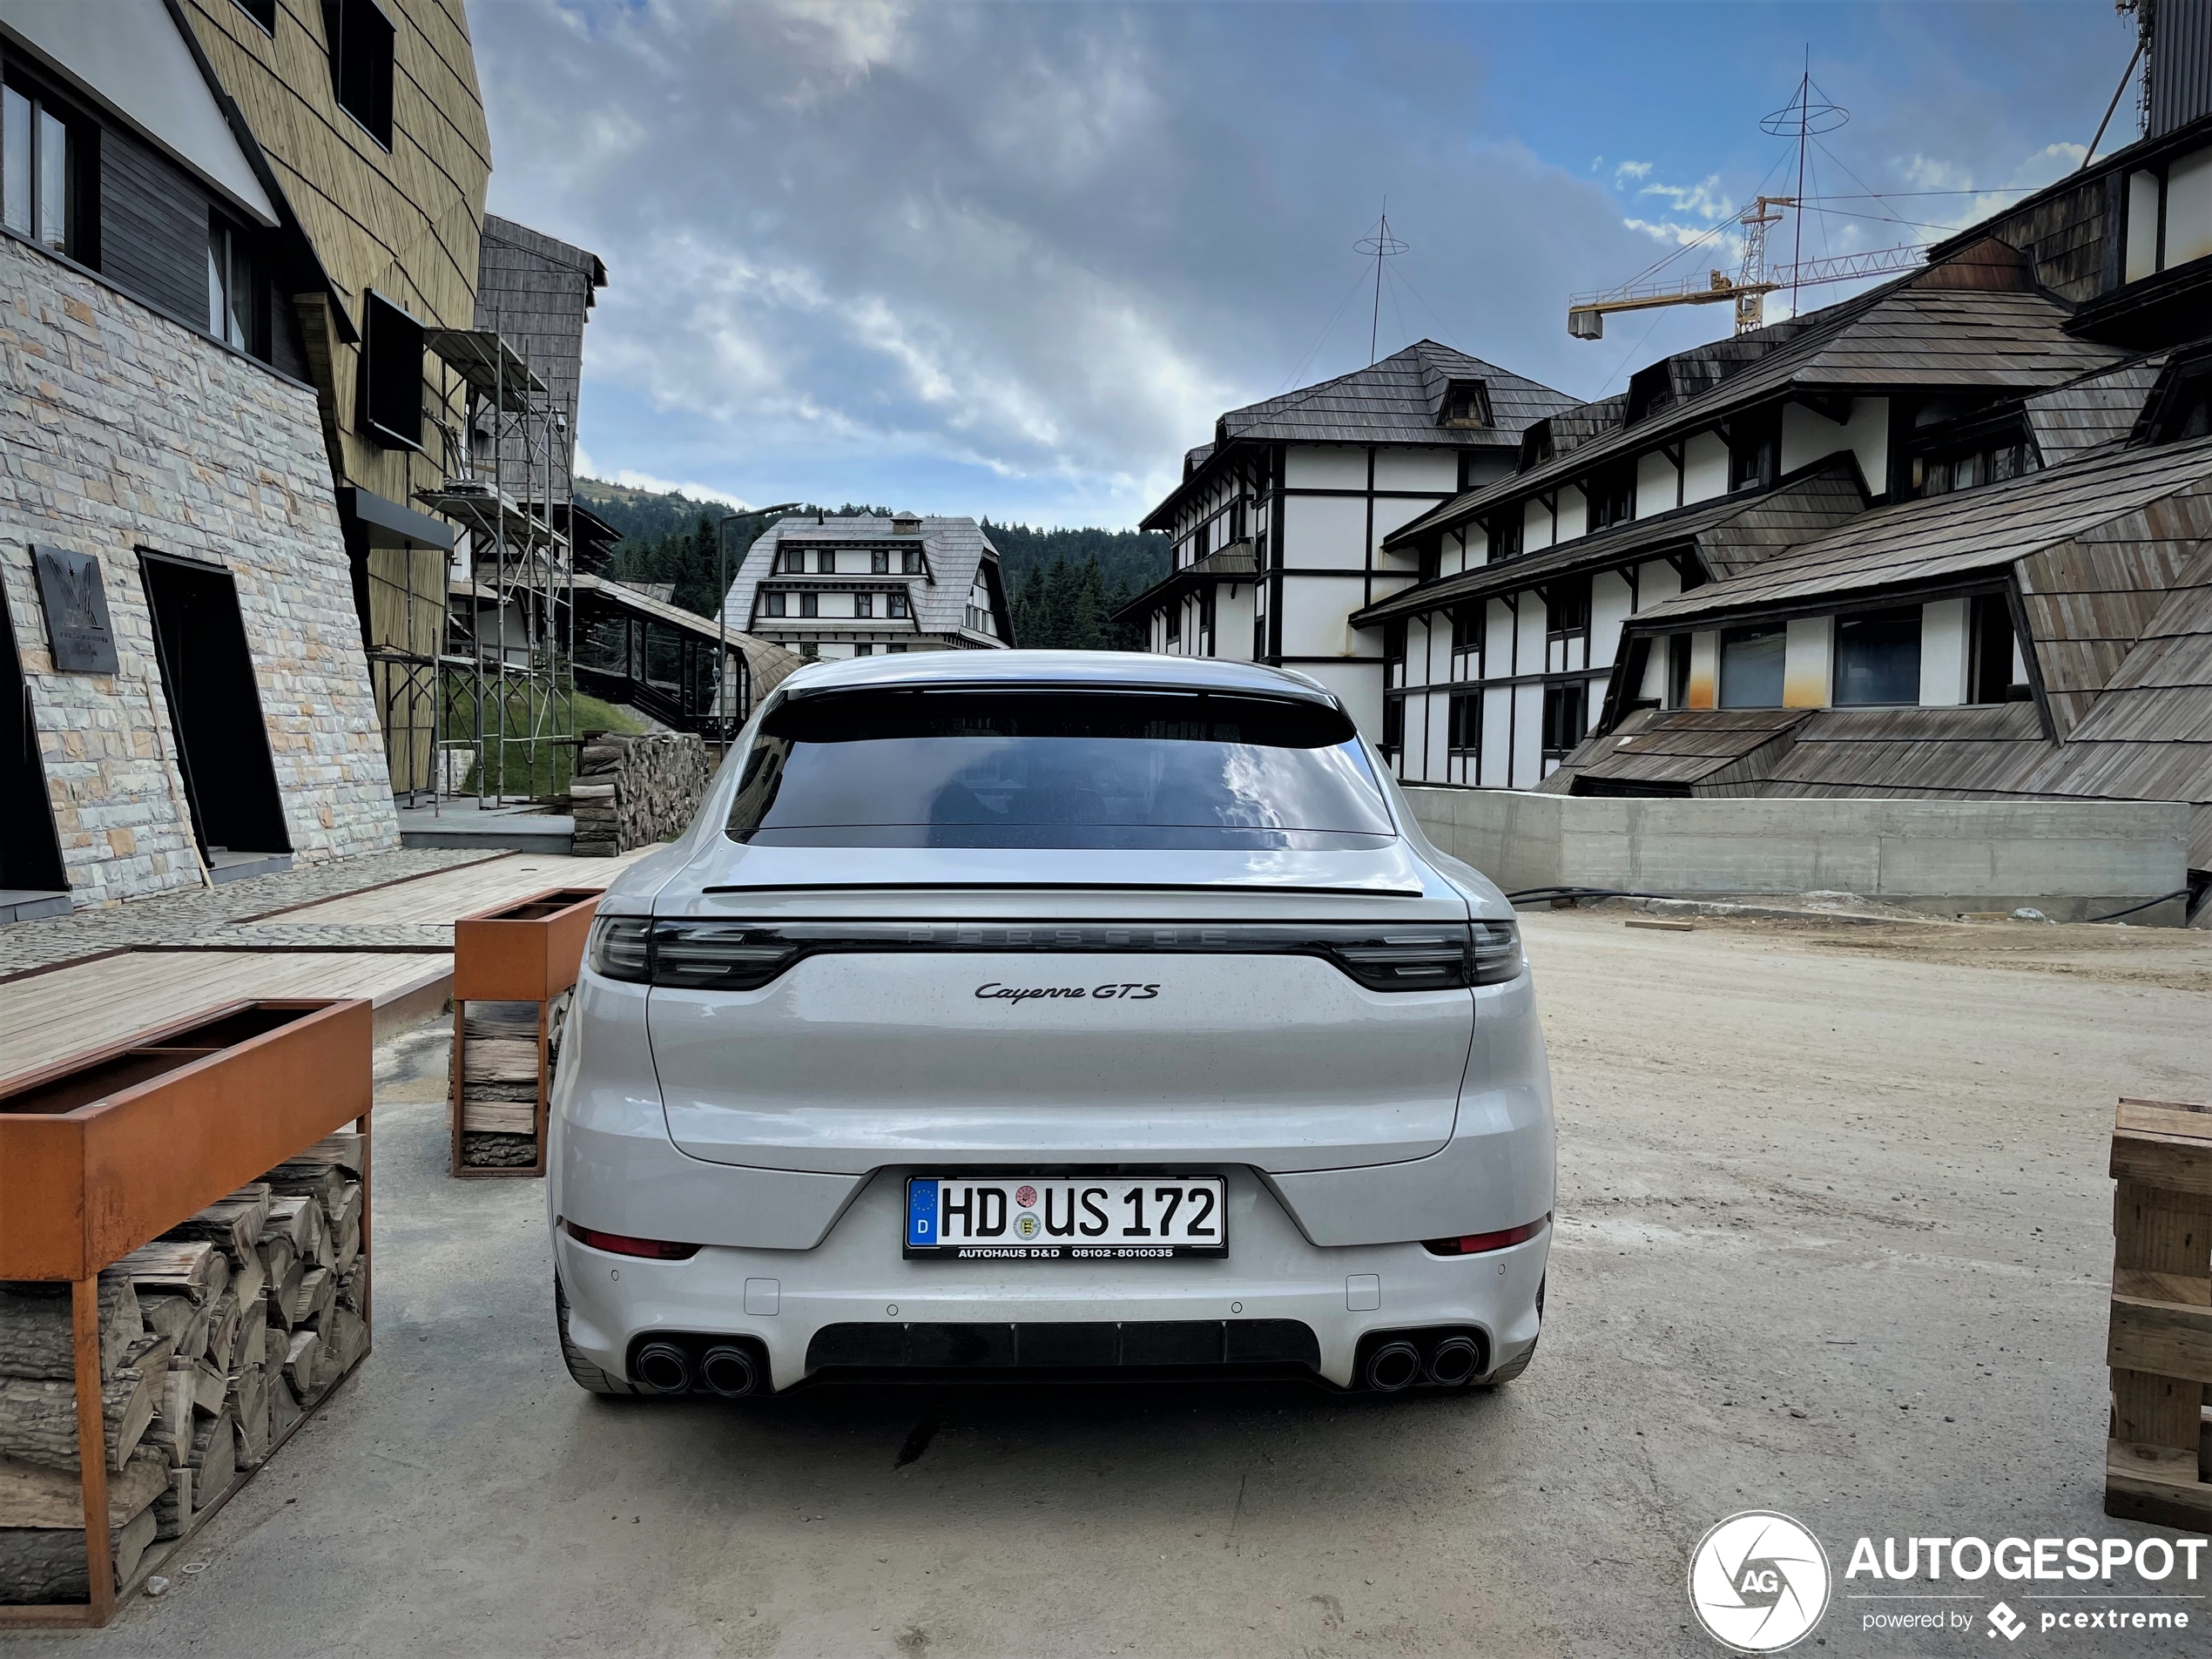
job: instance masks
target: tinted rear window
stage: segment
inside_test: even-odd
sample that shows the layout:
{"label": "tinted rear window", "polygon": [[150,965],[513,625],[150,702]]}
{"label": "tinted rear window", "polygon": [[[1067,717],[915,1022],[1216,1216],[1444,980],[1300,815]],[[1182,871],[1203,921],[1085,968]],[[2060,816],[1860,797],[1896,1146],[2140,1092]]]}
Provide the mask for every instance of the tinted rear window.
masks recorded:
{"label": "tinted rear window", "polygon": [[975,691],[862,691],[789,698],[769,715],[747,756],[726,830],[733,840],[760,845],[1097,848],[1337,849],[1378,846],[1395,834],[1350,720],[1332,707],[1295,701],[1214,694]]}

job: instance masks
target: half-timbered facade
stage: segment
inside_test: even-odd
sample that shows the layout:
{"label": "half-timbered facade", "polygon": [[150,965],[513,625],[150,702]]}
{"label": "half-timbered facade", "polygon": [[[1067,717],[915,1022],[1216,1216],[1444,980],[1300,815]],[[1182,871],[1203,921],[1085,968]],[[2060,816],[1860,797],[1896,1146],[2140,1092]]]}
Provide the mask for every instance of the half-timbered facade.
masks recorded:
{"label": "half-timbered facade", "polygon": [[1116,613],[1143,626],[1148,650],[1166,654],[1233,658],[1298,668],[1336,691],[1371,738],[1393,747],[1379,641],[1351,627],[1352,614],[1414,583],[1423,573],[1417,556],[1386,544],[1398,528],[1511,468],[1529,423],[1574,406],[1568,395],[1426,340],[1359,371],[1221,415],[1212,442],[1186,455],[1183,481],[1142,523],[1171,538],[1171,573]]}
{"label": "half-timbered facade", "polygon": [[914,651],[1008,648],[1015,643],[997,551],[974,518],[939,516],[808,516],[783,517],[763,532],[747,550],[725,599],[724,617],[729,631],[755,636],[811,658],[833,659]]}

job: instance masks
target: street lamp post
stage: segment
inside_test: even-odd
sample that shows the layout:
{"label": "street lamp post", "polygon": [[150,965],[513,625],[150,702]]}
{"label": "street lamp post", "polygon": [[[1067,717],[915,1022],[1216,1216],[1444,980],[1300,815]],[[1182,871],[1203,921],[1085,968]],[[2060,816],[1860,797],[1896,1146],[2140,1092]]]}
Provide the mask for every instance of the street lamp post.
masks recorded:
{"label": "street lamp post", "polygon": [[727,679],[726,617],[728,582],[726,573],[727,526],[740,517],[753,516],[765,517],[797,509],[801,503],[793,501],[745,514],[730,513],[718,522],[717,529],[718,556],[717,616],[718,638],[716,704],[720,718],[718,724],[720,740],[726,749],[730,736],[727,706]]}

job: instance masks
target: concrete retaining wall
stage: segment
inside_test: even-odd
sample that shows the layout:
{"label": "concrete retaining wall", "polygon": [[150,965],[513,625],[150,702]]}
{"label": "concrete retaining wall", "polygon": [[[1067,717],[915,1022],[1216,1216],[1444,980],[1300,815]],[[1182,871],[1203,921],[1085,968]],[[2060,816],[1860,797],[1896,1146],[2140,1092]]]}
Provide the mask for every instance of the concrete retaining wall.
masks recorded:
{"label": "concrete retaining wall", "polygon": [[[1619,888],[1682,897],[1743,897],[1840,891],[1934,914],[2033,907],[2061,921],[2105,914],[2185,887],[2188,807],[2183,803],[2143,802],[1715,798],[1625,799],[1484,790],[1410,787],[1405,792],[1423,829],[1440,848],[1477,867],[1508,893],[1555,884]],[[2129,921],[2178,925],[2184,907],[2176,900]]]}

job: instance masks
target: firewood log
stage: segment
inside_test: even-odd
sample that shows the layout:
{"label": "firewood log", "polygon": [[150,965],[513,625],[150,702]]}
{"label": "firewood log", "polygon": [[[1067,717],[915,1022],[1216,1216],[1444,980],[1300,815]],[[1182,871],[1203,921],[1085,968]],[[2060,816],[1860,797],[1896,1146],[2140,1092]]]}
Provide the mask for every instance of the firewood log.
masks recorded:
{"label": "firewood log", "polygon": [[[0,1457],[71,1471],[78,1468],[75,1387],[72,1383],[60,1380],[0,1378]],[[146,1433],[153,1417],[158,1392],[156,1381],[145,1372],[125,1366],[102,1386],[108,1467],[119,1471]]]}
{"label": "firewood log", "polygon": [[271,1174],[293,1171],[299,1166],[314,1162],[334,1165],[346,1172],[350,1179],[359,1180],[366,1163],[366,1138],[356,1131],[340,1131],[327,1136],[277,1167]]}
{"label": "firewood log", "polygon": [[289,1243],[296,1258],[306,1258],[311,1255],[313,1240],[320,1216],[320,1207],[311,1194],[273,1197],[269,1217],[260,1238],[263,1244],[277,1238]]}
{"label": "firewood log", "polygon": [[157,1499],[153,1510],[158,1521],[156,1537],[165,1540],[178,1537],[192,1520],[193,1514],[192,1469],[187,1465],[179,1465],[171,1469],[169,1490]]}
{"label": "firewood log", "polygon": [[182,1466],[188,1458],[198,1388],[196,1362],[180,1358],[172,1359],[169,1369],[157,1379],[156,1408],[146,1435],[147,1442],[163,1449],[173,1467]]}
{"label": "firewood log", "polygon": [[330,1213],[329,1220],[334,1235],[341,1235],[347,1229],[358,1226],[365,1208],[365,1190],[362,1184],[357,1180],[347,1183],[343,1190],[340,1204]]}
{"label": "firewood log", "polygon": [[256,1301],[267,1281],[267,1270],[261,1252],[257,1249],[248,1251],[240,1263],[235,1264],[229,1288],[237,1297],[242,1310]]}
{"label": "firewood log", "polygon": [[194,1438],[189,1463],[193,1475],[193,1496],[196,1507],[204,1508],[228,1490],[237,1476],[235,1422],[226,1409],[211,1419],[202,1420]]}
{"label": "firewood log", "polygon": [[248,1184],[205,1209],[164,1235],[167,1240],[205,1240],[221,1247],[235,1264],[252,1252],[267,1217],[272,1189],[266,1182]]}
{"label": "firewood log", "polygon": [[340,1305],[357,1313],[362,1312],[368,1286],[368,1264],[366,1258],[358,1258],[351,1270],[341,1275],[337,1299]]}
{"label": "firewood log", "polygon": [[334,1308],[324,1328],[333,1359],[332,1379],[346,1374],[359,1359],[368,1346],[368,1332],[364,1322],[354,1311],[341,1306]]}
{"label": "firewood log", "polygon": [[227,1372],[203,1359],[194,1366],[193,1404],[196,1413],[203,1418],[215,1415],[221,1410],[229,1391]]}
{"label": "firewood log", "polygon": [[305,1162],[279,1165],[264,1177],[277,1197],[306,1197],[314,1198],[320,1209],[327,1212],[334,1211],[341,1202],[347,1177],[331,1163]]}
{"label": "firewood log", "polygon": [[[0,1459],[0,1527],[83,1528],[84,1513],[80,1475],[75,1469],[63,1470],[11,1459]],[[159,1449],[142,1444],[107,1481],[111,1524],[120,1526],[147,1507],[168,1486],[169,1460]]]}
{"label": "firewood log", "polygon": [[205,1305],[197,1304],[188,1296],[181,1293],[172,1295],[148,1295],[140,1304],[146,1331],[171,1340],[174,1355],[194,1360],[205,1353],[212,1311]]}
{"label": "firewood log", "polygon": [[227,1291],[210,1309],[210,1329],[204,1357],[217,1371],[227,1372],[243,1319],[243,1312],[234,1293]]}
{"label": "firewood log", "polygon": [[259,1365],[245,1368],[233,1376],[232,1406],[237,1437],[237,1461],[241,1467],[255,1468],[267,1457],[270,1443],[270,1408],[266,1371]]}
{"label": "firewood log", "polygon": [[320,1368],[322,1359],[322,1339],[320,1332],[301,1328],[292,1334],[283,1366],[285,1375],[291,1384],[295,1397],[303,1404],[312,1400],[320,1391]]}
{"label": "firewood log", "polygon": [[219,1296],[228,1279],[227,1258],[206,1241],[155,1240],[130,1253],[114,1264],[133,1280],[140,1295],[183,1293],[196,1302],[205,1302]]}
{"label": "firewood log", "polygon": [[293,1327],[292,1305],[305,1276],[305,1270],[300,1263],[295,1260],[290,1263],[281,1278],[273,1278],[266,1294],[268,1323],[288,1332]]}
{"label": "firewood log", "polygon": [[[0,1376],[74,1379],[75,1361],[71,1286],[65,1283],[0,1281]],[[112,1268],[99,1276],[102,1378],[111,1377],[129,1345],[143,1333],[143,1323],[133,1284],[127,1274]]]}
{"label": "firewood log", "polygon": [[320,1326],[334,1305],[336,1287],[334,1274],[327,1268],[318,1267],[305,1275],[291,1307],[291,1325],[294,1332],[304,1326]]}
{"label": "firewood log", "polygon": [[298,1423],[303,1413],[303,1409],[280,1368],[270,1368],[267,1372],[266,1391],[271,1410],[270,1433],[272,1447]]}
{"label": "firewood log", "polygon": [[475,1097],[473,1091],[464,1096],[462,1107],[463,1131],[535,1135],[536,1127],[536,1109],[534,1089],[530,1101],[520,1103],[489,1102]]}
{"label": "firewood log", "polygon": [[342,1279],[358,1260],[361,1244],[361,1228],[357,1217],[338,1238],[334,1251],[333,1271]]}
{"label": "firewood log", "polygon": [[[90,1588],[81,1517],[78,1529],[0,1529],[0,1605],[83,1602],[90,1596]],[[147,1547],[159,1533],[157,1513],[152,1507],[110,1532],[115,1584],[122,1585],[136,1574]]]}
{"label": "firewood log", "polygon": [[264,1291],[243,1313],[236,1347],[228,1362],[233,1371],[247,1366],[260,1366],[265,1362],[268,1329],[267,1295]]}

